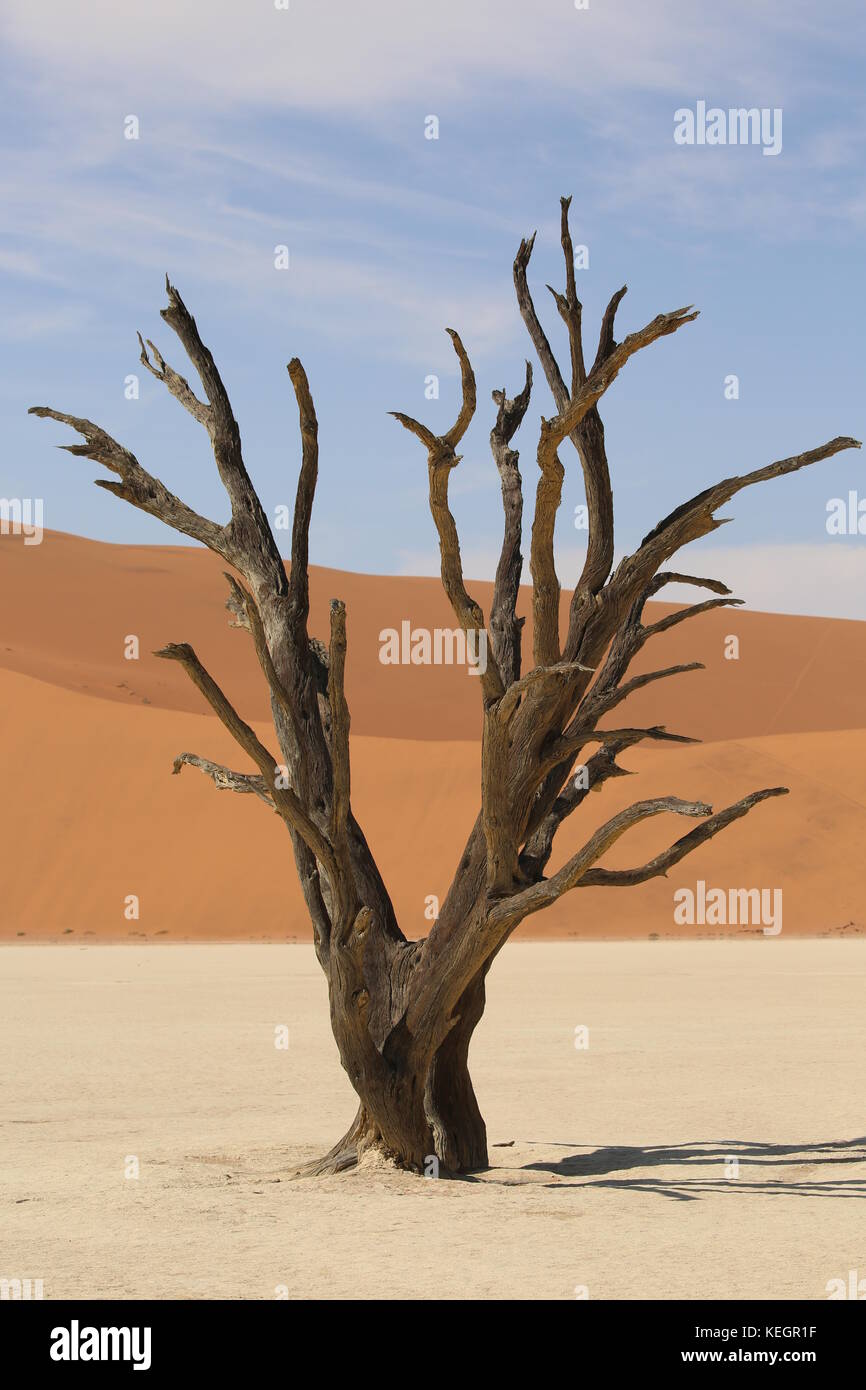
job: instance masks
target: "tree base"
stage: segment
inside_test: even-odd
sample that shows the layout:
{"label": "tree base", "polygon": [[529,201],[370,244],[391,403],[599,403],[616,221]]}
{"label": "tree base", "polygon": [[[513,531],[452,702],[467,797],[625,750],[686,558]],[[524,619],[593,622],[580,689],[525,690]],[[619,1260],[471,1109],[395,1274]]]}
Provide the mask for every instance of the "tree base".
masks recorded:
{"label": "tree base", "polygon": [[[389,1167],[430,1177],[456,1177],[489,1168],[484,1125],[479,1112],[471,1116],[473,1122],[458,1136],[451,1131],[442,1153],[442,1141],[447,1137],[440,1131],[437,1136],[436,1153],[432,1149],[422,1162],[410,1160],[393,1149],[370,1123],[362,1107],[349,1130],[327,1154],[298,1166],[292,1174],[293,1178],[332,1176],[355,1170],[366,1156],[376,1157]],[[430,1162],[435,1158],[437,1166],[434,1174],[430,1170]]]}

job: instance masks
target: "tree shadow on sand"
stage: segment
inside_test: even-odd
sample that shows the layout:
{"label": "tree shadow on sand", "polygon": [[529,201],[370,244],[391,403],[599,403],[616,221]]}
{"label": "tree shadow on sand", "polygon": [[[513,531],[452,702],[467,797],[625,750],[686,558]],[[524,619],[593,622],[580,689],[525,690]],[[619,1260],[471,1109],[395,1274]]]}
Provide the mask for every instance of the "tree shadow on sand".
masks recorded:
{"label": "tree shadow on sand", "polygon": [[[558,1159],[542,1159],[522,1166],[521,1172],[551,1173],[558,1181],[545,1184],[550,1189],[575,1186],[611,1188],[649,1193],[681,1201],[697,1200],[703,1195],[721,1193],[866,1198],[866,1177],[794,1178],[752,1173],[753,1168],[807,1168],[866,1163],[866,1137],[809,1144],[780,1144],[740,1141],[693,1142],[670,1146],[606,1147],[584,1152],[571,1152]],[[686,1178],[611,1175],[655,1167],[705,1167],[717,1164],[721,1172]],[[740,1167],[736,1177],[725,1172],[725,1166],[735,1157]],[[538,1147],[568,1149],[573,1146],[538,1143]]]}

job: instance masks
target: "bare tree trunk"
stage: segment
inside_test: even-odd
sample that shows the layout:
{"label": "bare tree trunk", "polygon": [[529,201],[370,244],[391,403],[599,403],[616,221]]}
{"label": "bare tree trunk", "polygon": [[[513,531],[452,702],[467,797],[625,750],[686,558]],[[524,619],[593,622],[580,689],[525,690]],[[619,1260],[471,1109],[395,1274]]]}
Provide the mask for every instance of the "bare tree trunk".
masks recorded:
{"label": "bare tree trunk", "polygon": [[454,1172],[468,1172],[488,1167],[487,1131],[475,1094],[468,1066],[469,1048],[474,1031],[482,1016],[485,1004],[485,978],[489,967],[486,962],[459,1000],[457,1021],[434,1055],[428,1072],[425,1099],[425,1108],[431,1124],[436,1155],[445,1169]]}
{"label": "bare tree trunk", "polygon": [[[418,1171],[464,1172],[487,1166],[487,1135],[468,1069],[470,1043],[484,1010],[486,980],[492,961],[520,922],[572,890],[590,886],[630,886],[662,874],[723,829],[786,788],[756,790],[715,814],[707,804],[667,796],[635,803],[600,826],[559,870],[545,878],[558,828],[608,779],[625,774],[617,756],[643,739],[689,741],[662,728],[609,727],[601,722],[634,691],[651,682],[700,668],[692,662],[628,678],[630,662],[652,636],[714,607],[738,602],[722,582],[660,569],[679,548],[722,525],[714,513],[743,488],[794,472],[860,444],[847,436],[707,488],[669,514],[614,571],[613,495],[598,402],[631,356],[697,318],[690,306],[664,314],[618,343],[613,328],[625,288],[614,293],[604,314],[594,363],[586,365],[568,219],[570,199],[562,199],[560,223],[567,289],[553,296],[568,333],[571,371],[564,377],[536,313],[527,276],[535,236],[521,243],[513,266],[518,304],[558,412],[541,422],[530,565],[533,581],[533,667],[521,675],[521,620],[515,613],[522,568],[523,495],[518,455],[510,444],[527,411],[532,383],[530,363],[519,395],[492,392],[498,412],[489,441],[502,486],[504,529],[489,622],[467,590],[447,487],[459,444],[476,411],[475,376],[459,334],[448,329],[461,370],[461,400],[455,424],[441,436],[405,414],[395,416],[427,449],[430,510],[439,538],[443,587],[462,631],[488,656],[478,682],[482,699],[481,808],[436,922],[424,942],[406,941],[367,840],[351,809],[349,719],[343,684],[347,647],[345,605],[331,601],[329,644],[309,634],[308,534],[318,471],[318,425],[306,374],[298,358],[287,367],[298,407],[302,447],[288,575],[243,460],[240,433],[216,365],[177,291],[166,281],[169,304],[162,314],[196,368],[205,400],[139,335],[142,363],[207,431],[232,515],[224,526],[198,515],[97,424],[42,406],[30,412],[72,426],[85,442],[62,447],[103,465],[120,479],[97,484],[216,552],[230,565],[228,609],[251,638],[270,692],[279,760],[260,742],[186,643],[169,644],[156,655],[180,662],[256,770],[234,771],[188,751],[175,757],[174,772],[194,766],[221,788],[252,795],[285,822],[329,993],[332,1026],[341,1061],[360,1101],[354,1122],[330,1152],[302,1171],[319,1174],[344,1172],[372,1149]],[[554,536],[565,471],[557,451],[569,439],[582,469],[589,522],[587,556],[573,594],[565,638],[560,631]],[[660,813],[686,816],[701,822],[647,863],[625,870],[609,870],[598,861],[634,825]],[[646,625],[644,603],[670,582],[693,585],[718,595]],[[576,763],[589,780],[572,780]]]}
{"label": "bare tree trunk", "polygon": [[463,1172],[487,1166],[486,1129],[467,1068],[471,1037],[484,1011],[486,961],[460,998],[453,1023],[438,1046],[419,1051],[402,1025],[392,1029],[380,1051],[372,1040],[380,1034],[381,1023],[370,1017],[371,999],[397,998],[406,990],[416,952],[411,946],[390,959],[383,954],[358,964],[358,954],[350,948],[331,960],[329,976],[332,1027],[343,1065],[362,1104],[351,1130],[321,1164],[313,1165],[311,1171],[338,1171],[353,1164],[366,1149],[375,1148],[403,1166],[429,1171],[435,1158],[438,1172]]}

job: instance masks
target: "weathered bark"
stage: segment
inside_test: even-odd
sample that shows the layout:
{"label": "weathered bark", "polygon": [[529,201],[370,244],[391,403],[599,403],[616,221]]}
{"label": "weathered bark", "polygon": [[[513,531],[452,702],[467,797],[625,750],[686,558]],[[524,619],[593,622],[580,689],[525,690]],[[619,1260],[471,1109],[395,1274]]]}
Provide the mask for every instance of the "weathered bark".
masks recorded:
{"label": "weathered bark", "polygon": [[[513,268],[518,303],[558,412],[541,423],[531,549],[534,627],[534,668],[521,674],[521,619],[515,613],[522,568],[523,495],[518,455],[511,442],[528,409],[533,371],[514,400],[496,390],[491,447],[502,485],[504,532],[489,621],[466,588],[448,486],[458,447],[476,412],[476,382],[468,354],[457,332],[448,329],[461,369],[461,399],[454,425],[441,436],[403,413],[395,417],[427,450],[430,509],[439,538],[442,584],[464,633],[487,645],[482,677],[481,807],[437,920],[424,942],[407,942],[351,801],[349,711],[343,686],[348,647],[346,605],[333,599],[327,645],[309,632],[308,537],[319,464],[317,419],[307,375],[297,357],[287,367],[297,403],[302,447],[288,575],[244,463],[239,429],[219,372],[179,294],[167,281],[168,306],[162,313],[197,370],[205,400],[139,335],[142,363],[207,431],[232,512],[225,526],[201,517],[143,468],[132,454],[89,420],[40,406],[31,412],[72,426],[85,442],[63,447],[106,466],[120,479],[97,484],[212,549],[230,565],[228,606],[237,628],[249,634],[268,686],[280,761],[260,742],[186,643],[171,643],[157,655],[180,662],[257,771],[234,771],[197,754],[181,753],[173,764],[202,770],[218,788],[252,795],[285,822],[329,993],[331,1023],[340,1059],[360,1101],[354,1121],[334,1149],[301,1172],[333,1175],[355,1166],[369,1149],[417,1171],[466,1172],[487,1165],[487,1137],[467,1065],[472,1036],[483,1014],[490,964],[520,921],[578,887],[634,885],[663,872],[783,787],[756,790],[715,814],[708,804],[667,797],[642,800],[603,823],[557,873],[544,877],[558,830],[609,779],[627,774],[616,757],[643,739],[691,741],[660,726],[602,728],[600,720],[647,683],[701,668],[692,661],[628,678],[631,661],[652,637],[717,606],[738,602],[723,583],[660,569],[680,547],[722,525],[714,512],[742,489],[818,462],[859,443],[846,437],[708,488],[667,516],[614,571],[613,495],[598,402],[632,355],[697,318],[691,307],[662,314],[618,344],[613,329],[625,287],[613,294],[604,315],[594,362],[586,366],[568,217],[571,199],[562,199],[560,236],[565,262],[565,294],[551,291],[568,333],[570,366],[567,385],[535,309],[527,276],[535,236],[521,243]],[[566,634],[561,634],[554,537],[565,469],[557,451],[569,439],[581,463],[589,520],[587,555],[574,591]],[[645,818],[665,813],[699,818],[699,825],[644,865],[614,871],[599,863],[610,846]],[[690,583],[719,595],[645,625],[645,602],[669,582]],[[592,746],[586,786],[570,779],[576,762]]]}
{"label": "weathered bark", "polygon": [[494,656],[506,687],[519,679],[521,670],[521,636],[524,619],[516,614],[523,560],[521,552],[523,501],[518,453],[510,447],[512,438],[522,422],[529,404],[532,384],[532,366],[527,360],[525,386],[513,400],[508,398],[504,389],[491,393],[498,408],[497,417],[490,435],[491,449],[500,475],[504,516],[504,537],[495,577],[490,620],[490,635]]}
{"label": "weathered bark", "polygon": [[485,1004],[485,981],[490,962],[484,964],[459,1001],[457,1020],[434,1055],[428,1074],[424,1107],[431,1124],[435,1151],[447,1171],[466,1172],[486,1167],[488,1162],[486,1127],[475,1094],[468,1067],[469,1048],[474,1031],[482,1016]]}

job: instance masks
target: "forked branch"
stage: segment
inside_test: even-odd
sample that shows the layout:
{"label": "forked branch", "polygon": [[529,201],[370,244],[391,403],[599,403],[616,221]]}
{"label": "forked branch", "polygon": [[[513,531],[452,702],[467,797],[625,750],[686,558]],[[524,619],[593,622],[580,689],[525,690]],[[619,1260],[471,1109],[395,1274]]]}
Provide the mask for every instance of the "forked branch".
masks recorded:
{"label": "forked branch", "polygon": [[[705,803],[685,801],[675,797],[657,798],[636,803],[614,816],[594,833],[582,848],[554,875],[522,891],[509,900],[494,907],[490,915],[490,925],[494,932],[507,931],[514,922],[549,905],[578,885],[616,881],[617,871],[599,870],[607,876],[602,879],[588,877],[596,862],[627,830],[649,818],[665,812],[691,817],[709,817],[698,829],[682,839],[658,860],[670,865],[745,814],[757,803],[771,796],[786,794],[788,789],[776,787],[753,793],[713,816],[711,807]],[[650,878],[649,866],[644,866],[643,872]],[[656,868],[653,872],[664,872],[664,868]]]}
{"label": "forked branch", "polygon": [[307,814],[292,788],[278,785],[282,779],[279,764],[262,744],[250,726],[242,720],[223,692],[199,661],[192,647],[184,644],[170,644],[155,653],[158,657],[179,662],[239,745],[259,768],[260,773],[273,797],[274,805],[288,825],[297,832],[325,869],[336,895],[339,878],[336,860],[331,846]]}
{"label": "forked branch", "polygon": [[602,868],[592,868],[582,875],[576,886],[581,887],[604,886],[633,886],[659,876],[665,876],[668,870],[731,823],[747,814],[756,804],[771,797],[788,794],[788,789],[781,786],[754,792],[714,815],[684,836],[669,848],[639,868],[624,870],[610,870]]}
{"label": "forked branch", "polygon": [[636,551],[621,562],[610,581],[611,598],[618,602],[633,602],[651,582],[660,566],[681,547],[710,533],[724,524],[727,519],[718,519],[714,513],[745,488],[793,473],[849,449],[862,447],[859,440],[840,436],[804,453],[782,459],[743,475],[732,476],[704,490],[675,509],[647,534]]}
{"label": "forked branch", "polygon": [[144,469],[133,454],[90,420],[45,407],[31,407],[27,412],[40,418],[49,418],[68,425],[85,438],[85,443],[57,446],[74,455],[88,458],[104,466],[121,479],[118,484],[104,479],[95,479],[95,485],[109,491],[139,509],[155,517],[174,529],[202,543],[234,565],[237,560],[237,548],[223,527],[199,515],[167,489],[161,481]]}
{"label": "forked branch", "polygon": [[548,664],[560,660],[559,611],[560,587],[554,560],[554,530],[561,499],[564,470],[557,452],[565,437],[570,437],[579,455],[583,472],[588,515],[587,557],[572,600],[566,656],[573,656],[595,597],[610,574],[614,554],[613,503],[602,425],[596,405],[627,360],[639,350],[697,317],[691,306],[660,316],[619,344],[614,337],[614,316],[625,291],[625,286],[612,297],[603,320],[597,354],[588,375],[584,363],[581,321],[583,312],[576,292],[573,247],[568,220],[570,198],[561,199],[561,241],[565,260],[566,294],[551,291],[568,330],[571,362],[571,390],[566,385],[536,311],[528,285],[527,270],[535,237],[522,241],[513,268],[518,305],[545,372],[558,412],[551,420],[543,420],[538,449],[539,478],[532,534],[531,562],[536,664]]}
{"label": "forked branch", "polygon": [[486,668],[479,673],[485,703],[490,703],[503,695],[504,687],[480,605],[468,594],[464,582],[458,532],[448,500],[448,482],[450,471],[461,461],[456,449],[474,414],[476,402],[475,379],[467,353],[456,330],[447,329],[461,365],[462,396],[460,409],[454,425],[443,436],[436,436],[425,426],[413,418],[399,412],[390,412],[406,429],[422,441],[428,452],[429,503],[439,539],[442,583],[458,622],[466,635],[477,640],[479,653],[483,644]]}

